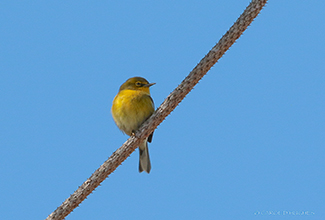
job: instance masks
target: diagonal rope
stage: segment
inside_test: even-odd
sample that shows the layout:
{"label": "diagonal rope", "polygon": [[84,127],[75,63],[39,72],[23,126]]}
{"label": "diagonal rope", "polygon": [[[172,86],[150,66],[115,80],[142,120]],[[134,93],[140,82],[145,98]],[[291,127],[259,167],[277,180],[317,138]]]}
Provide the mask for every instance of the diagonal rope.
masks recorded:
{"label": "diagonal rope", "polygon": [[224,54],[228,50],[247,28],[262,9],[268,0],[253,0],[233,25],[219,41],[180,84],[165,100],[155,112],[139,129],[135,134],[135,136],[132,136],[103,163],[81,186],[52,213],[45,220],[62,220],[71,212],[97,187],[136,149],[140,142],[150,135],[156,128],[176,107],[182,100],[193,88],[199,81],[209,70]]}

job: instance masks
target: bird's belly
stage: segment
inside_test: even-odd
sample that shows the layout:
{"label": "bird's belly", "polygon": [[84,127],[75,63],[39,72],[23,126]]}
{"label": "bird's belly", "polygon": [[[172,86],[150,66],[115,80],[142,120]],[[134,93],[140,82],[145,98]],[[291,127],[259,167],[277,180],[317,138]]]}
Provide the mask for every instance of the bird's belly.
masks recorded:
{"label": "bird's belly", "polygon": [[154,109],[151,102],[150,98],[142,100],[138,100],[129,96],[125,96],[121,95],[116,101],[115,99],[115,105],[119,107],[113,110],[113,112],[115,112],[113,116],[116,123],[120,130],[121,130],[127,134],[127,135],[131,135],[135,130],[137,130],[140,125],[153,113]]}

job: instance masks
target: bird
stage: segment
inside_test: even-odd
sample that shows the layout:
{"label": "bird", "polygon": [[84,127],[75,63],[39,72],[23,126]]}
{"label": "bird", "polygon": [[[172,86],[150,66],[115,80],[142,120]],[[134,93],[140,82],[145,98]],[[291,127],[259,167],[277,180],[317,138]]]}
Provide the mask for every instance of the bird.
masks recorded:
{"label": "bird", "polygon": [[[118,128],[124,133],[130,136],[133,135],[143,122],[147,120],[154,112],[154,103],[151,97],[149,88],[156,83],[149,83],[145,78],[141,77],[133,77],[126,80],[120,87],[118,93],[115,97],[112,104],[111,113],[114,120]],[[149,156],[148,145],[152,140],[152,133],[140,144],[139,149],[139,172],[146,171],[149,175],[151,168],[151,164]]]}

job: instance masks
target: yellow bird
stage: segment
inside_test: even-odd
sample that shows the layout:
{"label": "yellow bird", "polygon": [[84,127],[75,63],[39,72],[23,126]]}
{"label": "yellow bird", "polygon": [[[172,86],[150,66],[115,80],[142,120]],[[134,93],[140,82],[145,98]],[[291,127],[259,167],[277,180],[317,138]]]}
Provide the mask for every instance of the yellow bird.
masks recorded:
{"label": "yellow bird", "polygon": [[[154,110],[154,103],[150,95],[149,87],[156,83],[150,83],[145,79],[141,77],[134,77],[129,79],[124,83],[120,87],[118,94],[114,98],[111,110],[112,115],[115,122],[119,129],[126,134],[130,136],[138,129],[141,124],[145,121],[153,114]],[[151,142],[153,133],[139,145],[139,150],[140,155],[139,162],[139,172],[145,171],[149,173],[151,169],[151,165],[149,157],[148,146],[147,142]]]}

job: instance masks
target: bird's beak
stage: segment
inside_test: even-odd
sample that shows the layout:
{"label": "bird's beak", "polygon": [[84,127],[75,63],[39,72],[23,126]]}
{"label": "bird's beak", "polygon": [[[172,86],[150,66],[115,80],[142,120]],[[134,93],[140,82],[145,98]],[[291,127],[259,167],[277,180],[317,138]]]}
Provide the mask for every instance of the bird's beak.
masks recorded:
{"label": "bird's beak", "polygon": [[156,84],[157,83],[151,83],[144,85],[144,87],[150,87]]}

